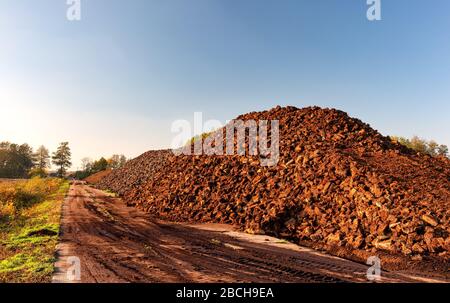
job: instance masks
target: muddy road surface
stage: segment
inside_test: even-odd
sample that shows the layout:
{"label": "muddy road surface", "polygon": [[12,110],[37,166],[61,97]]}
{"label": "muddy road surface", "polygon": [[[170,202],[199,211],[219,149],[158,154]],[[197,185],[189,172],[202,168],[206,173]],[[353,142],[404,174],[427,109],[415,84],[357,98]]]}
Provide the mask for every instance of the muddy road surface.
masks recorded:
{"label": "muddy road surface", "polygon": [[[128,207],[121,199],[79,183],[72,186],[63,206],[61,234],[57,255],[56,270],[53,278],[53,282],[81,282],[88,283],[117,282],[311,282],[368,282],[366,274],[369,266],[330,256],[267,236],[252,236],[233,230],[230,226],[218,225],[185,225],[159,221],[151,218],[147,213],[132,207]],[[391,273],[382,271],[382,282],[414,282],[429,281],[419,277],[400,273]],[[80,261],[80,280],[77,279],[76,259]]]}

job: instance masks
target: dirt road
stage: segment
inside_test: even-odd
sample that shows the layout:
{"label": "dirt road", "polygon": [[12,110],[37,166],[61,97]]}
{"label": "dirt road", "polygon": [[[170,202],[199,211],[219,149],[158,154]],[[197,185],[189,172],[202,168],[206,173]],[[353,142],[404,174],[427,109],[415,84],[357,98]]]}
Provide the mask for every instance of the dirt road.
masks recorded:
{"label": "dirt road", "polygon": [[[253,236],[234,231],[229,226],[215,225],[184,225],[157,221],[138,209],[127,207],[123,201],[103,192],[81,184],[73,184],[63,206],[61,239],[53,282],[225,282],[367,282],[366,274],[368,266],[333,257],[267,236]],[[403,274],[382,272],[382,282],[421,282],[421,278]],[[81,281],[71,281],[66,278],[74,275],[73,265],[70,269],[71,275],[66,274],[74,257],[79,258],[81,267]]]}

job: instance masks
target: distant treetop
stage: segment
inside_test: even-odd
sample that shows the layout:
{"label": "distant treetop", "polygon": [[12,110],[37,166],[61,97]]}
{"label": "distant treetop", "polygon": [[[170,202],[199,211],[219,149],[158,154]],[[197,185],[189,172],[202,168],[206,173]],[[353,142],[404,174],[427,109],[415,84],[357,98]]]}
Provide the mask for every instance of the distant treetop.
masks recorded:
{"label": "distant treetop", "polygon": [[444,156],[449,157],[449,148],[445,145],[439,144],[433,140],[428,141],[417,136],[412,137],[414,138],[409,139],[402,137],[391,136],[392,140],[401,144],[418,152],[424,153],[434,157],[439,156]]}

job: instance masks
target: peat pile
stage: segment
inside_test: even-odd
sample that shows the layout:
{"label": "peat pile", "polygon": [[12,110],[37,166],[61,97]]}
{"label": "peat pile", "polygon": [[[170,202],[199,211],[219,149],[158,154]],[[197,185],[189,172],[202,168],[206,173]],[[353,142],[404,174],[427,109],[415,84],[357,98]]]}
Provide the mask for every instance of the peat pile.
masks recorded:
{"label": "peat pile", "polygon": [[157,173],[166,169],[167,161],[168,157],[173,153],[169,150],[161,150],[157,151],[149,151],[134,159],[129,161],[122,167],[113,171],[99,182],[97,184],[98,187],[110,190],[122,196],[127,195],[133,189],[145,184],[148,179],[153,177]]}
{"label": "peat pile", "polygon": [[82,180],[94,185],[95,185],[112,173],[112,170],[108,169],[107,170],[101,171],[96,173],[89,176]]}
{"label": "peat pile", "polygon": [[269,111],[249,113],[236,118],[243,120],[280,120],[280,159],[278,165],[273,167],[262,167],[258,156],[176,156],[167,152],[148,152],[102,180],[102,185],[123,195],[129,203],[137,206],[160,218],[173,221],[233,223],[250,233],[265,233],[297,241],[375,251],[380,250],[407,255],[434,255],[447,259],[450,245],[449,233],[450,201],[450,161],[445,158],[435,158],[415,152],[390,140],[359,120],[351,118],[342,111],[312,107],[303,109],[278,107]]}

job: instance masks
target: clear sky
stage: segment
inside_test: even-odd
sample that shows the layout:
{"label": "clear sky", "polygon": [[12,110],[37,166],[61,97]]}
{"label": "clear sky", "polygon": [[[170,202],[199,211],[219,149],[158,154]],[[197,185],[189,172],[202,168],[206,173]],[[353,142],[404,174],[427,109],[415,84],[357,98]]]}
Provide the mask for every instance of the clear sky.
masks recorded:
{"label": "clear sky", "polygon": [[66,18],[67,0],[0,0],[0,141],[26,142],[36,147],[43,143],[53,151],[60,141],[69,141],[72,147],[75,169],[84,155],[94,158],[115,153],[136,156],[149,149],[169,147],[174,134],[169,131],[172,121],[179,119],[192,120],[194,111],[202,111],[207,119],[227,120],[249,111],[268,109],[278,105],[292,105],[300,107],[315,105],[339,108],[368,123],[386,135],[421,136],[450,146],[450,0],[382,0],[382,21],[370,22],[366,19],[367,0],[81,0],[81,21],[69,22]]}

